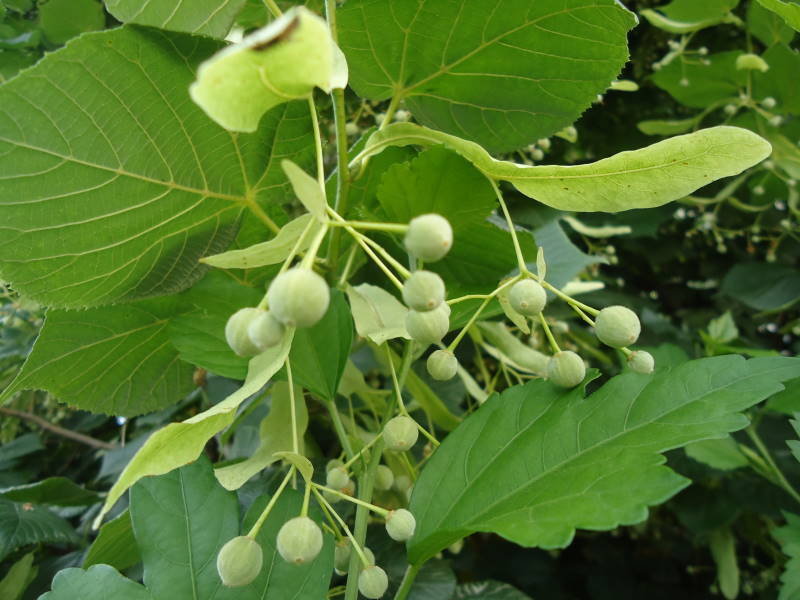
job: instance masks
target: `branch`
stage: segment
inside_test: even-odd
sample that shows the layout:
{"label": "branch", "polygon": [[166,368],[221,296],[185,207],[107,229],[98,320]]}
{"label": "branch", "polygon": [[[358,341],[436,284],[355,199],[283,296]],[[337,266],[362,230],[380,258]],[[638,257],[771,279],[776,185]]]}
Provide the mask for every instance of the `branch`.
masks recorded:
{"label": "branch", "polygon": [[32,422],[47,430],[59,435],[87,445],[95,448],[111,450],[118,447],[114,444],[110,443],[87,436],[61,427],[51,423],[44,419],[36,415],[26,412],[4,407],[0,407],[0,414],[3,414]]}

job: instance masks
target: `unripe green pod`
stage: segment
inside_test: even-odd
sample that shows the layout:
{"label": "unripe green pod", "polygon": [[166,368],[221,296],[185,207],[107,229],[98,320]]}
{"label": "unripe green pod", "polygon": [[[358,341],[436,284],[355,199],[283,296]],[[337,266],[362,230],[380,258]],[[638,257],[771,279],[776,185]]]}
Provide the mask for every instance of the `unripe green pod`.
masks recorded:
{"label": "unripe green pod", "polygon": [[252,538],[248,536],[238,536],[227,542],[220,551],[217,557],[217,570],[223,584],[228,587],[237,587],[247,585],[253,581],[261,571],[263,560],[263,554],[261,546]]}
{"label": "unripe green pod", "polygon": [[514,284],[509,291],[508,299],[513,309],[519,313],[526,316],[534,316],[539,314],[544,309],[547,299],[546,293],[543,287],[537,282],[532,279],[524,279]]}
{"label": "unripe green pod", "polygon": [[274,317],[270,311],[261,311],[250,323],[248,327],[248,335],[250,340],[253,344],[260,352],[264,352],[269,348],[277,345],[281,340],[285,331],[284,325]]}
{"label": "unripe green pod", "polygon": [[383,569],[375,565],[372,565],[363,569],[359,575],[358,588],[362,595],[371,600],[376,600],[382,597],[385,593],[388,587],[388,579],[387,575]]}
{"label": "unripe green pod", "polygon": [[249,326],[263,311],[257,308],[242,308],[234,313],[228,320],[225,327],[225,337],[228,344],[233,351],[238,355],[244,357],[254,356],[259,353],[259,349],[251,340],[248,334]]}
{"label": "unripe green pod", "polygon": [[390,490],[394,482],[394,475],[390,468],[385,465],[379,465],[376,470],[374,487],[380,491]]}
{"label": "unripe green pod", "polygon": [[453,231],[447,219],[437,214],[425,214],[414,218],[409,223],[409,228],[404,239],[404,245],[409,254],[426,262],[434,262],[439,260],[447,254],[452,246],[453,240]]}
{"label": "unripe green pod", "polygon": [[408,416],[400,415],[389,420],[383,428],[383,438],[387,449],[393,451],[405,451],[412,447],[416,442],[418,438],[419,432],[416,422]]}
{"label": "unripe green pod", "polygon": [[434,379],[441,381],[446,381],[451,379],[456,375],[458,368],[458,361],[452,352],[445,350],[437,350],[428,357],[426,364],[429,375]]}
{"label": "unripe green pod", "polygon": [[416,521],[413,515],[410,511],[401,508],[396,510],[390,511],[386,517],[385,522],[385,526],[388,534],[393,540],[401,542],[408,540],[413,536],[416,525]]}
{"label": "unripe green pod", "polygon": [[412,309],[421,312],[431,311],[439,306],[444,302],[445,296],[445,288],[444,283],[440,276],[433,272],[422,270],[413,272],[403,286],[402,295],[403,299],[406,305]]}
{"label": "unripe green pod", "polygon": [[336,490],[340,490],[346,487],[350,482],[350,478],[346,470],[342,467],[336,467],[336,468],[329,470],[326,475],[326,486]]}
{"label": "unripe green pod", "polygon": [[408,311],[405,321],[406,330],[413,340],[425,345],[435,344],[439,343],[449,330],[449,317],[451,310],[449,306],[446,302],[442,302],[436,309],[425,312],[419,312],[413,309]]}
{"label": "unripe green pod", "polygon": [[763,72],[768,71],[770,67],[764,59],[755,54],[742,54],[736,58],[736,66],[737,70],[757,70]]}
{"label": "unripe green pod", "polygon": [[638,316],[631,310],[623,306],[610,306],[601,310],[595,319],[595,334],[599,340],[610,347],[620,348],[635,344],[641,332],[641,326]]}
{"label": "unripe green pod", "polygon": [[649,352],[638,350],[631,353],[628,357],[627,361],[631,369],[636,372],[644,374],[650,374],[653,372],[655,364],[654,358]]}
{"label": "unripe green pod", "polygon": [[575,353],[571,351],[560,351],[550,358],[547,367],[547,378],[553,383],[561,387],[571,388],[576,386],[583,381],[586,371],[583,360]]}
{"label": "unripe green pod", "polygon": [[299,267],[295,267],[278,275],[270,284],[267,295],[267,299],[270,309],[276,318],[287,326],[294,326],[302,328],[313,326],[323,317],[329,305],[330,299],[330,291],[328,285],[322,277],[310,269]]}
{"label": "unripe green pod", "polygon": [[280,529],[277,536],[277,549],[284,560],[291,563],[300,565],[314,560],[321,550],[323,543],[322,533],[318,525],[308,517],[300,516],[289,520]]}

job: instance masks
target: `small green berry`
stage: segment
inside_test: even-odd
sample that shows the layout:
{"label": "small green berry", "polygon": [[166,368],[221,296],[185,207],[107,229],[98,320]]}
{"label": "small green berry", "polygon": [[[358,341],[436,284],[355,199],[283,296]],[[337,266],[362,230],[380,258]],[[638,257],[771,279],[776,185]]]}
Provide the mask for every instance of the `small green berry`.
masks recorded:
{"label": "small green berry", "polygon": [[536,316],[544,309],[547,299],[546,293],[543,287],[537,282],[532,279],[524,279],[514,284],[511,288],[508,298],[513,309],[519,313],[526,316]]}
{"label": "small green berry", "polygon": [[445,256],[453,245],[453,231],[447,219],[437,214],[425,214],[414,218],[410,221],[408,230],[404,239],[404,244],[409,254],[426,262],[436,262]]}
{"label": "small green berry", "polygon": [[641,326],[638,316],[629,308],[622,306],[610,306],[601,310],[595,319],[595,334],[599,340],[610,347],[620,348],[635,344],[641,332]]}
{"label": "small green berry", "polygon": [[238,536],[227,542],[220,551],[217,557],[217,570],[223,584],[228,587],[236,587],[248,585],[257,577],[261,570],[263,561],[263,554],[261,546],[252,538],[248,536]]}
{"label": "small green berry", "polygon": [[548,362],[546,370],[547,377],[551,382],[560,387],[571,388],[576,386],[583,381],[586,371],[583,360],[575,353],[571,351],[560,351],[551,357]]}
{"label": "small green berry", "polygon": [[401,474],[395,478],[394,485],[393,487],[399,492],[403,493],[407,492],[411,489],[412,485],[412,481],[409,476]]}
{"label": "small green berry", "polygon": [[737,70],[757,70],[761,72],[766,72],[770,68],[767,62],[759,56],[755,54],[747,53],[748,54],[743,54],[737,57],[736,62],[736,66]]}
{"label": "small green berry", "polygon": [[403,286],[402,295],[403,299],[406,305],[412,309],[421,312],[425,312],[433,310],[442,304],[445,298],[445,288],[444,283],[440,276],[433,272],[422,270],[413,272]]}
{"label": "small green berry", "polygon": [[313,326],[322,318],[327,310],[330,299],[330,291],[328,285],[322,277],[310,269],[299,267],[295,267],[278,275],[270,284],[267,294],[267,299],[269,306],[275,317],[285,325],[304,328]]}
{"label": "small green berry", "polygon": [[379,465],[376,470],[374,487],[380,491],[390,490],[394,482],[394,475],[391,469],[385,465]]}
{"label": "small green berry", "polygon": [[645,374],[650,374],[653,372],[655,364],[654,357],[648,352],[642,350],[638,350],[631,353],[627,360],[630,367],[634,372]]}
{"label": "small green berry", "polygon": [[257,308],[243,308],[234,313],[228,320],[225,327],[225,337],[228,344],[233,351],[239,356],[246,357],[254,356],[259,353],[259,349],[251,340],[248,334],[249,326],[263,311]]}
{"label": "small green berry", "polygon": [[351,480],[346,470],[342,467],[336,467],[336,468],[329,470],[326,475],[326,486],[336,490],[340,490],[348,486]]}
{"label": "small green berry", "polygon": [[416,442],[418,438],[419,432],[416,422],[408,416],[400,415],[389,420],[383,428],[383,437],[387,449],[393,451],[405,451],[412,447]]}
{"label": "small green berry", "polygon": [[421,344],[427,345],[439,343],[449,330],[449,317],[451,310],[449,306],[446,302],[442,302],[438,307],[433,310],[425,312],[419,312],[413,309],[408,311],[405,321],[406,329],[412,339]]}
{"label": "small green berry", "polygon": [[[335,544],[334,555],[334,568],[338,574],[343,575],[348,571],[350,558],[352,553],[352,546],[349,539],[345,538]],[[367,561],[368,565],[374,565],[375,561],[374,553],[367,547],[363,547],[363,553]]]}
{"label": "small green berry", "polygon": [[314,560],[321,550],[323,543],[322,533],[318,525],[308,517],[300,516],[289,520],[280,529],[277,536],[277,549],[284,560],[297,565],[304,564]]}
{"label": "small green berry", "polygon": [[270,311],[261,311],[250,323],[248,327],[248,336],[253,345],[258,348],[261,353],[269,348],[277,345],[283,337],[285,329],[284,325],[274,317]]}
{"label": "small green berry", "polygon": [[362,595],[371,600],[376,600],[382,597],[385,593],[388,587],[388,577],[384,570],[377,566],[373,565],[367,567],[359,574],[358,587]]}
{"label": "small green berry", "polygon": [[458,361],[452,352],[445,350],[437,350],[428,357],[426,364],[429,375],[434,379],[440,381],[446,381],[452,379],[456,374],[458,370]]}
{"label": "small green berry", "polygon": [[387,516],[385,525],[388,534],[393,540],[401,542],[408,540],[413,536],[416,525],[416,521],[413,515],[410,511],[401,508],[389,512]]}

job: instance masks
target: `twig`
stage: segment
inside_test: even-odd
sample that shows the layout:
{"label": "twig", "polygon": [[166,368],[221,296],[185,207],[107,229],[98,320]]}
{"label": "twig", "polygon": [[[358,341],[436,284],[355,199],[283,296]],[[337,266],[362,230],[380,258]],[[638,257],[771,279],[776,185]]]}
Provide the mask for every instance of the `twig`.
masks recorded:
{"label": "twig", "polygon": [[32,422],[47,430],[59,435],[87,445],[96,448],[111,450],[117,448],[117,445],[93,438],[61,427],[51,423],[44,419],[36,415],[26,412],[4,407],[0,407],[0,414],[3,414]]}

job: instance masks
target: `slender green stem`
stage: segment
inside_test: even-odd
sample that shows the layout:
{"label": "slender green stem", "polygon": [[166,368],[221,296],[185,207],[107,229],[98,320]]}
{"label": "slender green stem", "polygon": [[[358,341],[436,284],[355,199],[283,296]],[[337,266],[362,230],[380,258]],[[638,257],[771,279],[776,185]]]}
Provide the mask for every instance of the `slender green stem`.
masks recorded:
{"label": "slender green stem", "polygon": [[410,277],[411,273],[403,264],[398,261],[382,246],[377,242],[366,236],[359,234],[364,241],[366,243],[373,248],[388,262],[404,277],[406,278]]}
{"label": "slender green stem", "polygon": [[407,224],[358,221],[343,220],[332,224],[333,226],[342,227],[349,226],[359,230],[372,230],[396,233],[406,233],[409,227]]}
{"label": "slender green stem", "polygon": [[436,447],[440,446],[440,442],[436,438],[436,437],[425,429],[420,423],[416,423],[418,430]]}
{"label": "slender green stem", "polygon": [[320,229],[303,258],[302,265],[305,268],[311,268],[324,238],[328,230],[328,224],[324,223]]}
{"label": "slender green stem", "polygon": [[566,294],[551,284],[541,279],[540,283],[543,287],[552,292],[557,296],[572,306],[575,306],[580,308],[592,316],[596,316],[600,311],[590,306],[576,300]]}
{"label": "slender green stem", "polygon": [[394,597],[394,600],[406,600],[409,594],[418,573],[422,565],[422,563],[414,565],[409,565],[405,573],[400,586],[397,591]]}
{"label": "slender green stem", "polygon": [[[320,504],[327,508],[345,532],[345,533],[350,540],[356,552],[354,556],[361,560],[362,564],[365,566],[369,566],[369,562],[366,558],[361,545],[343,520],[334,509],[317,490],[312,488],[315,496]],[[353,563],[356,562],[356,573],[357,571],[357,562],[351,557],[350,567],[348,577],[348,583],[351,579],[350,574],[353,573]],[[357,577],[353,578],[357,581]]]}
{"label": "slender green stem", "polygon": [[265,5],[274,17],[278,17],[282,15],[282,12],[274,0],[263,0]]}
{"label": "slender green stem", "polygon": [[391,123],[398,108],[401,98],[400,94],[395,94],[392,98],[385,114],[385,117],[383,121],[380,125],[379,129],[384,129],[387,125]]}
{"label": "slender green stem", "polygon": [[294,387],[291,366],[289,358],[287,358],[285,364],[287,375],[289,390],[291,417],[292,437],[293,451],[295,454],[299,454],[299,444],[296,417],[296,409]]}
{"label": "slender green stem", "polygon": [[346,432],[337,408],[333,401],[328,401],[326,405],[329,411],[337,436],[338,437],[343,450],[348,458],[354,456],[354,452],[351,444]]}
{"label": "slender green stem", "polygon": [[351,496],[342,492],[317,483],[312,484],[315,488],[337,496],[345,500],[360,506],[363,506],[381,516],[385,518],[390,511],[370,503]]}
{"label": "slender green stem", "polygon": [[560,352],[560,349],[557,343],[545,318],[543,313],[539,313],[538,317],[541,324],[544,330],[549,343],[554,352]]}
{"label": "slender green stem", "polygon": [[309,96],[308,102],[311,116],[314,135],[317,169],[317,177],[319,184],[324,194],[325,191],[325,182],[324,163],[322,145],[322,140],[317,111],[313,96]]}
{"label": "slender green stem", "polygon": [[304,478],[304,492],[303,503],[301,509],[301,516],[308,516],[309,503],[310,495],[312,487],[312,483],[310,479],[306,481]]}
{"label": "slender green stem", "polygon": [[291,466],[283,480],[263,511],[259,518],[249,531],[248,536],[253,538],[257,535],[275,504],[290,480],[295,470],[295,466]]}
{"label": "slender green stem", "polygon": [[774,474],[777,484],[781,487],[798,502],[800,503],[800,494],[791,484],[787,479],[771,455],[768,449],[758,434],[754,426],[751,426],[746,429],[748,435],[755,445],[759,452]]}
{"label": "slender green stem", "polygon": [[382,437],[383,433],[379,432],[370,442],[365,445],[346,462],[341,467],[347,470],[366,452]]}
{"label": "slender green stem", "polygon": [[352,245],[343,269],[340,275],[338,285],[343,288],[348,279],[354,263],[357,249],[357,245]]}
{"label": "slender green stem", "polygon": [[408,412],[404,404],[402,397],[402,392],[394,365],[393,354],[387,343],[385,346],[390,372],[392,378],[399,411],[401,415],[409,416]]}
{"label": "slender green stem", "polygon": [[520,245],[515,227],[502,194],[495,180],[489,179],[495,192],[502,211],[504,215],[512,239],[520,273],[524,275],[529,273]]}
{"label": "slender green stem", "polygon": [[486,296],[481,304],[465,326],[462,329],[457,336],[448,347],[449,352],[453,352],[467,332],[477,320],[480,315],[493,298],[497,296],[501,291],[517,282],[524,275],[520,275],[510,279],[498,287],[492,292]]}

